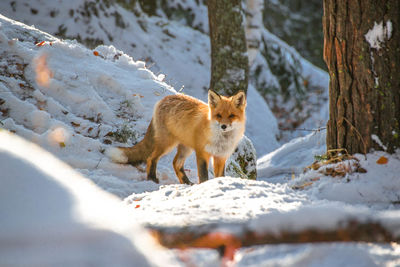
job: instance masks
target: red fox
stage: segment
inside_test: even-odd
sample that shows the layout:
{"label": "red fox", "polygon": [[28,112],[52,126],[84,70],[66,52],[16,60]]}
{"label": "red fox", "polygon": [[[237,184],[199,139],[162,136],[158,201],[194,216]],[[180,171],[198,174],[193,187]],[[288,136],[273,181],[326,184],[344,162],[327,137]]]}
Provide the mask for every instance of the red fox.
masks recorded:
{"label": "red fox", "polygon": [[143,140],[132,147],[109,148],[106,153],[114,162],[136,164],[146,162],[147,179],[157,183],[156,170],[158,160],[177,146],[177,153],[173,161],[173,167],[180,183],[192,184],[184,172],[184,164],[186,159],[194,150],[196,154],[199,183],[203,182],[208,180],[208,167],[210,158],[212,157],[215,177],[224,176],[225,163],[227,158],[232,154],[245,131],[245,119],[246,97],[244,91],[239,91],[236,95],[229,97],[222,96],[209,89],[208,96],[208,105],[200,100],[183,94],[169,95],[158,102],[155,107],[152,119]]}

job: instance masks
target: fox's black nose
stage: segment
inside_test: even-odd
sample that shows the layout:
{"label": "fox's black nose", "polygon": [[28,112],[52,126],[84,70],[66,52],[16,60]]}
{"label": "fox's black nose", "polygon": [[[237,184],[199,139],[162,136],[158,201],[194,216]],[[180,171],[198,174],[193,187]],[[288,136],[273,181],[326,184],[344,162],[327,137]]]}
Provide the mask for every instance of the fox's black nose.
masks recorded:
{"label": "fox's black nose", "polygon": [[224,130],[228,127],[224,124],[220,126],[222,127],[221,128]]}

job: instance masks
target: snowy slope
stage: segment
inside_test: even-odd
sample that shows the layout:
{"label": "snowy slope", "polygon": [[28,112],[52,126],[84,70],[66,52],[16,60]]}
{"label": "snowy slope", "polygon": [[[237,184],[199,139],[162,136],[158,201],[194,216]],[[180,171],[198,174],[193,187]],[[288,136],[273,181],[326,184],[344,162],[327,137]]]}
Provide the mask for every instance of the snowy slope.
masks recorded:
{"label": "snowy slope", "polygon": [[325,131],[320,131],[308,135],[304,137],[300,137],[282,145],[281,147],[270,153],[258,159],[257,165],[259,177],[268,178],[279,177],[278,180],[283,177],[289,178],[294,174],[298,175],[302,173],[305,166],[310,165],[314,160],[314,155],[323,155],[326,150],[326,145],[325,141],[326,137]]}
{"label": "snowy slope", "polygon": [[[34,0],[9,1],[7,0],[0,3],[0,13],[14,19],[36,27],[50,33],[79,40],[83,42],[92,44],[101,43],[112,45],[137,60],[145,61],[147,67],[157,74],[161,73],[165,75],[165,81],[177,90],[206,101],[210,77],[210,47],[208,35],[192,29],[177,22],[160,17],[149,17],[144,14],[137,15],[112,2],[107,7],[102,1],[98,2],[82,0],[64,1],[59,2]],[[255,145],[259,155],[263,155],[278,147],[276,137],[278,133],[277,123],[271,111],[254,88],[250,86],[249,91],[248,120],[246,134],[251,140],[255,139]],[[205,12],[201,12],[195,16],[201,21],[207,20]],[[259,146],[259,142],[268,146]],[[55,15],[49,17],[50,13]]]}
{"label": "snowy slope", "polygon": [[[109,162],[101,152],[112,142],[119,144],[118,140],[132,144],[142,138],[152,115],[152,106],[165,95],[175,92],[170,86],[160,81],[163,76],[157,77],[145,67],[144,62],[136,61],[112,47],[97,47],[98,56],[74,41],[63,42],[36,30],[8,20],[2,16],[0,37],[1,45],[1,69],[2,81],[0,85],[1,108],[2,112],[1,119],[4,127],[42,146],[75,168],[90,176],[109,190],[121,196],[125,196],[135,190],[136,186],[132,185],[129,180],[136,174],[140,180],[145,178],[135,168],[127,166],[121,170],[119,166]],[[43,67],[49,71],[49,85],[39,85],[36,80],[36,75]],[[100,179],[99,177],[108,177],[116,171],[121,179]],[[144,187],[155,188],[150,184],[143,181]],[[40,63],[45,58],[46,64]],[[34,44],[44,42],[41,46]],[[123,136],[127,140],[120,140]]]}

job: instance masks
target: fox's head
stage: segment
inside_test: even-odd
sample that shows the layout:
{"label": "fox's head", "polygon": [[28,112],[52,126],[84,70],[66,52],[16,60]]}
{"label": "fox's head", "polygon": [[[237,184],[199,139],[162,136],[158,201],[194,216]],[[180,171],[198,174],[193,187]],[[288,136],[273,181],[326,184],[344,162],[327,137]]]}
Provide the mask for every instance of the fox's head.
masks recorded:
{"label": "fox's head", "polygon": [[223,132],[227,132],[244,126],[245,120],[246,97],[244,91],[239,91],[236,95],[229,97],[222,96],[211,90],[209,90],[208,95],[209,115],[214,127],[218,128]]}

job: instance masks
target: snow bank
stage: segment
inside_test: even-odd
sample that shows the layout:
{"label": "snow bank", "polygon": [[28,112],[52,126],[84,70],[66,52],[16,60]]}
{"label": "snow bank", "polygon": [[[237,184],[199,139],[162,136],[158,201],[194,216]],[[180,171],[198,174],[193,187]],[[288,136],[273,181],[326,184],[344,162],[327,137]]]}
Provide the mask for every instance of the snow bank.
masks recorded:
{"label": "snow bank", "polygon": [[119,266],[176,266],[177,262],[167,253],[160,248],[151,240],[149,235],[132,220],[118,199],[98,188],[82,176],[47,152],[37,146],[1,129],[0,134],[0,166],[1,170],[0,205],[1,222],[0,235],[0,266],[20,266],[27,265],[42,266],[71,265],[78,266],[89,265],[104,266],[108,265]]}
{"label": "snow bank", "polygon": [[284,244],[280,245],[272,245],[262,246],[240,249],[235,258],[235,262],[237,267],[278,266],[368,266],[395,266],[399,264],[398,255],[400,248],[397,244],[390,244],[386,245],[378,244],[348,243],[331,243],[327,244],[318,244],[288,245]]}
{"label": "snow bank", "polygon": [[298,175],[303,171],[304,167],[310,165],[314,160],[314,156],[324,154],[326,150],[325,138],[326,132],[324,131],[317,131],[306,136],[297,138],[283,145],[274,151],[260,158],[257,162],[257,172],[260,179],[276,177],[280,178],[285,177],[287,181],[293,175]]}
{"label": "snow bank", "polygon": [[[220,229],[231,233],[235,233],[239,223],[246,223],[241,227],[254,232],[267,233],[298,232],[311,229],[326,231],[330,231],[345,225],[349,222],[354,221],[361,223],[378,222],[387,227],[395,237],[400,236],[400,213],[393,206],[390,211],[380,209],[376,206],[369,206],[364,203],[356,204],[347,201],[346,196],[351,195],[346,191],[335,191],[337,200],[333,201],[294,188],[289,184],[274,184],[261,181],[253,181],[227,177],[223,177],[210,180],[202,184],[190,186],[183,185],[163,186],[157,191],[139,194],[133,194],[124,200],[132,209],[131,215],[143,224],[155,227],[183,227],[198,225],[218,225]],[[381,196],[381,200],[385,201],[385,196]]]}
{"label": "snow bank", "polygon": [[[384,152],[376,152],[367,154],[367,156],[361,155],[355,155],[359,162],[360,166],[367,170],[367,173],[357,173],[359,172],[350,173],[342,178],[333,178],[317,171],[310,171],[300,175],[288,184],[292,186],[304,184],[313,180],[313,186],[305,188],[309,195],[314,198],[324,199],[336,201],[341,201],[354,204],[364,204],[381,209],[397,209],[396,205],[400,199],[400,185],[398,175],[400,172],[400,154],[390,155]],[[389,161],[385,164],[379,164],[378,161],[381,157],[386,157]],[[342,162],[346,166],[350,166],[353,162]]]}
{"label": "snow bank", "polygon": [[290,188],[286,186],[276,185],[260,181],[255,181],[228,177],[212,179],[201,184],[191,186],[183,185],[171,185],[163,186],[157,191],[138,194],[133,194],[124,200],[125,202],[134,209],[131,215],[144,224],[151,224],[163,226],[181,226],[223,222],[242,222],[259,216],[263,214],[269,213],[276,209],[288,211],[296,208],[304,202],[307,202],[305,195],[298,195]]}
{"label": "snow bank", "polygon": [[[130,145],[142,138],[151,118],[154,104],[164,96],[176,92],[173,88],[162,81],[145,67],[145,62],[136,61],[112,46],[100,46],[91,51],[74,41],[61,41],[36,29],[0,16],[0,22],[0,74],[3,81],[0,85],[0,116],[1,126],[27,139],[35,142],[89,177],[108,191],[115,193],[122,197],[141,190],[152,190],[159,188],[150,182],[142,182],[146,176],[135,168],[111,163],[102,153],[109,145]],[[43,68],[48,74],[48,83],[42,84],[36,80]],[[169,183],[177,181],[169,164],[170,171],[164,176],[164,182]],[[37,67],[39,58],[42,62],[40,68]]]}

